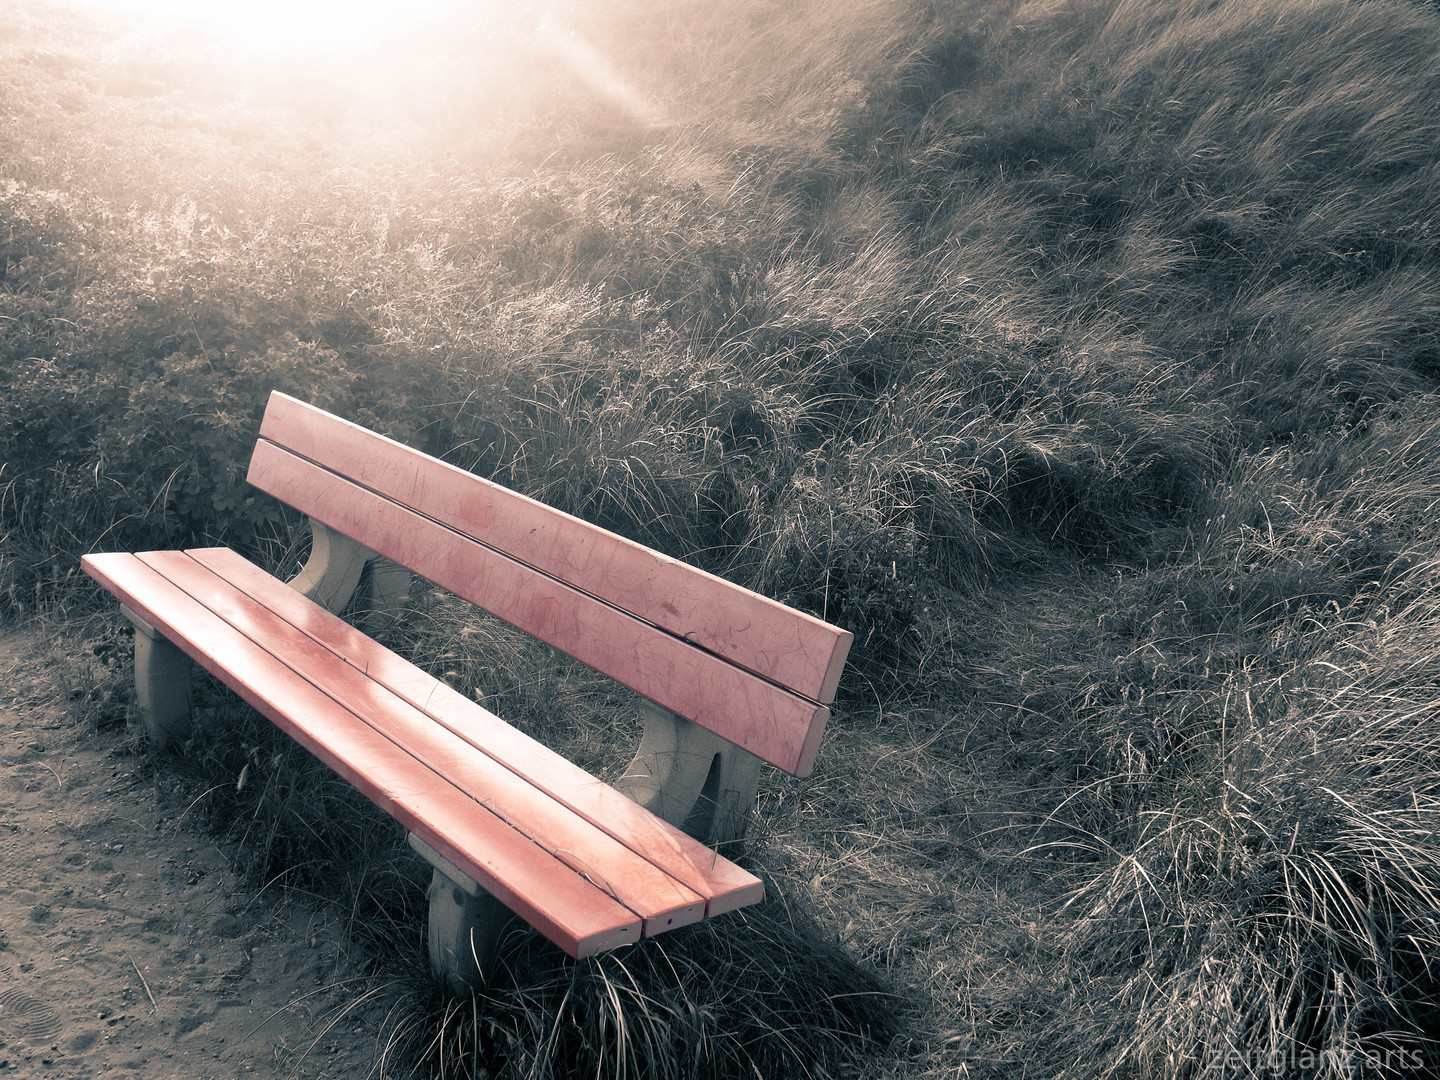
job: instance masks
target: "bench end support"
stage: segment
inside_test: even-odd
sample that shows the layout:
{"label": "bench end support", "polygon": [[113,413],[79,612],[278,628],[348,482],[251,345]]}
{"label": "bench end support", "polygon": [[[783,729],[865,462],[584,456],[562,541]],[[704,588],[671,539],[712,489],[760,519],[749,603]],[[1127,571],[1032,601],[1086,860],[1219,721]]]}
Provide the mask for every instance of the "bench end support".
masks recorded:
{"label": "bench end support", "polygon": [[358,604],[364,609],[355,611],[357,626],[373,632],[389,626],[399,618],[408,596],[411,575],[409,571],[312,517],[308,519],[312,535],[311,552],[305,564],[288,584],[298,592],[337,615],[360,594]]}
{"label": "bench end support", "polygon": [[349,601],[359,584],[366,563],[375,554],[356,541],[332,529],[311,517],[309,523],[312,534],[311,552],[306,563],[289,583],[292,588],[334,613],[339,613]]}
{"label": "bench end support", "polygon": [[135,628],[135,649],[134,662],[136,697],[147,732],[157,750],[163,750],[187,737],[191,727],[192,682],[193,662],[154,627],[123,603],[122,612]]}
{"label": "bench end support", "polygon": [[428,892],[429,908],[427,939],[432,973],[451,994],[463,995],[488,982],[493,972],[501,939],[517,918],[508,908],[423,840],[411,833],[408,838],[410,846],[433,866],[433,873]]}
{"label": "bench end support", "polygon": [[637,756],[614,786],[640,804],[710,846],[737,840],[744,836],[755,800],[762,760],[715,734],[651,702],[644,702],[644,730]]}

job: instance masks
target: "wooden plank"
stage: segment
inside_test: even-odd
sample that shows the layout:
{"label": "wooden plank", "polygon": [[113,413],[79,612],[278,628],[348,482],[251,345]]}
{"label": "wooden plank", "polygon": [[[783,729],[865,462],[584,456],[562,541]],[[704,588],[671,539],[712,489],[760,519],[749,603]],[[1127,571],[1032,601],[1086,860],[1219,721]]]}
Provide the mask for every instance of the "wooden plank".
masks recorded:
{"label": "wooden plank", "polygon": [[249,482],[270,493],[282,492],[291,505],[408,568],[609,676],[638,693],[788,771],[803,776],[809,773],[829,710],[569,586],[270,443],[261,442],[252,459]]}
{"label": "wooden plank", "polygon": [[139,554],[138,558],[389,739],[642,918],[644,937],[701,920],[706,910],[703,898],[595,826],[374,681],[370,676],[180,551],[163,551]]}
{"label": "wooden plank", "polygon": [[117,553],[84,556],[81,568],[201,665],[219,678],[378,805],[440,852],[567,953],[578,958],[640,939],[640,919],[467,796],[409,756],[312,685],[132,555]]}
{"label": "wooden plank", "polygon": [[187,554],[283,618],[506,767],[514,771],[706,898],[706,916],[714,916],[763,899],[764,891],[760,880],[551,750],[304,597],[228,548],[190,550]]}
{"label": "wooden plank", "polygon": [[[319,464],[668,631],[824,705],[833,700],[852,638],[849,632],[429,456],[277,392],[270,399],[260,436]],[[287,501],[284,491],[270,492]]]}

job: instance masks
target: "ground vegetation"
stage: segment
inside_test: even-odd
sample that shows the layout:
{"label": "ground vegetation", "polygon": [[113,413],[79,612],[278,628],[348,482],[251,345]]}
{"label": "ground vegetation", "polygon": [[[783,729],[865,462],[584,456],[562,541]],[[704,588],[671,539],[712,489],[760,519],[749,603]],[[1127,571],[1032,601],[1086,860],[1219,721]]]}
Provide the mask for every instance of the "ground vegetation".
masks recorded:
{"label": "ground vegetation", "polygon": [[[449,26],[390,46],[356,89],[342,71],[252,70],[43,4],[8,5],[0,63],[0,595],[5,618],[64,624],[96,689],[77,709],[106,726],[129,711],[119,620],[76,576],[86,550],[226,543],[283,573],[305,554],[301,523],[243,483],[264,395],[279,388],[846,627],[857,639],[833,728],[812,778],[769,776],[744,858],[772,887],[756,913],[580,967],[552,968],[516,945],[516,977],[484,999],[446,1004],[417,988],[393,1017],[393,1068],[441,1075],[994,1076],[1421,1076],[1438,1070],[1440,570],[1440,27],[1432,6],[1376,0],[901,0],[850,4],[633,0]],[[172,768],[193,771],[210,822],[244,840],[257,878],[308,887],[349,867],[345,897],[386,972],[417,921],[413,861],[370,809],[251,718],[203,733]],[[603,774],[635,735],[627,704],[592,677],[425,589],[395,646]]]}

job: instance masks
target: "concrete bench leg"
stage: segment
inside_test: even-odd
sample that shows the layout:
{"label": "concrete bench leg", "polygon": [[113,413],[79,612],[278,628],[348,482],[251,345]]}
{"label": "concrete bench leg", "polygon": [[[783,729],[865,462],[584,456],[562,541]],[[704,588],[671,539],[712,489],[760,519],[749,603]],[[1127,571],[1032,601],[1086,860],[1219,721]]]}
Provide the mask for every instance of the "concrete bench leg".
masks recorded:
{"label": "concrete bench leg", "polygon": [[434,870],[428,892],[429,905],[428,944],[431,966],[436,978],[453,994],[462,995],[488,982],[493,973],[501,939],[517,919],[512,912],[479,885],[418,837],[410,833],[409,845],[430,862]]}
{"label": "concrete bench leg", "polygon": [[122,611],[135,628],[135,654],[134,661],[137,699],[148,735],[157,749],[162,750],[185,739],[191,729],[192,677],[193,661],[135,612],[122,604]]}
{"label": "concrete bench leg", "polygon": [[372,632],[390,628],[402,615],[409,592],[411,575],[409,571],[312,518],[308,521],[312,534],[311,551],[305,564],[288,583],[294,589],[337,615],[353,600],[357,601],[354,623],[362,629]]}
{"label": "concrete bench leg", "polygon": [[313,537],[310,555],[306,563],[289,583],[292,588],[334,613],[341,611],[355,592],[367,562],[375,557],[374,553],[350,538],[333,530],[313,518],[309,522]]}
{"label": "concrete bench leg", "polygon": [[718,736],[650,702],[645,702],[642,740],[635,759],[615,786],[641,805],[705,843],[714,845],[743,838],[756,796],[761,760]]}
{"label": "concrete bench leg", "polygon": [[368,571],[361,586],[364,606],[358,622],[362,629],[375,634],[394,626],[403,615],[411,584],[411,574],[406,568],[378,555],[369,562]]}

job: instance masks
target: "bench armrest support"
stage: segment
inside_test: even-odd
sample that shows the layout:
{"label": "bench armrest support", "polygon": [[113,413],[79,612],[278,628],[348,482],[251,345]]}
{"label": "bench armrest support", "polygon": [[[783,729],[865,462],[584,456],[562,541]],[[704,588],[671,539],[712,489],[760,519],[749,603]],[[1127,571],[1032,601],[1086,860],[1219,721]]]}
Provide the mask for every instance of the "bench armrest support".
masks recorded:
{"label": "bench armrest support", "polygon": [[312,517],[308,519],[312,533],[312,548],[307,562],[288,584],[298,592],[337,615],[361,592],[363,609],[354,621],[364,629],[375,630],[394,621],[402,610],[410,588],[410,572],[350,538],[330,528]]}
{"label": "bench armrest support", "polygon": [[711,846],[743,838],[757,793],[761,759],[699,726],[647,700],[643,706],[644,731],[636,757],[614,786],[660,817]]}
{"label": "bench armrest support", "polygon": [[360,582],[366,562],[375,557],[375,553],[352,539],[331,529],[315,519],[309,518],[312,535],[311,552],[306,563],[288,584],[309,599],[337,614],[348,604]]}

